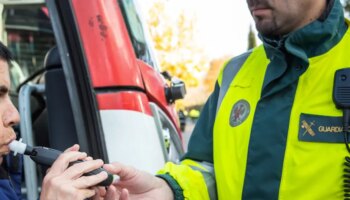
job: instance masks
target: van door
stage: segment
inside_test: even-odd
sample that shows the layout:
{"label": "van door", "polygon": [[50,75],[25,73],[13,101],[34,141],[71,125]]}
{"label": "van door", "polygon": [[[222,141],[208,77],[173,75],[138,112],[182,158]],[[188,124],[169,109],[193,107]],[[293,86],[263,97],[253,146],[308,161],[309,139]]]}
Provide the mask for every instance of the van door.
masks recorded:
{"label": "van door", "polygon": [[[84,149],[96,158],[101,158],[108,162],[121,162],[154,173],[163,166],[168,159],[168,153],[165,146],[163,131],[156,122],[151,106],[151,101],[144,85],[145,81],[140,69],[140,64],[151,66],[153,62],[148,62],[151,58],[151,54],[147,54],[148,50],[142,44],[143,38],[137,36],[138,41],[130,39],[130,29],[138,27],[130,26],[130,19],[138,20],[136,13],[128,15],[127,11],[135,11],[133,1],[98,0],[94,1],[78,0],[48,0],[47,3],[61,58],[73,111],[76,127],[84,127],[77,133],[79,142]],[[165,82],[154,82],[154,84],[161,84],[159,88],[165,89]],[[178,130],[175,122],[171,121],[174,130]],[[177,131],[172,131],[180,139]],[[166,99],[164,90],[162,98]],[[178,146],[182,150],[180,142]]]}

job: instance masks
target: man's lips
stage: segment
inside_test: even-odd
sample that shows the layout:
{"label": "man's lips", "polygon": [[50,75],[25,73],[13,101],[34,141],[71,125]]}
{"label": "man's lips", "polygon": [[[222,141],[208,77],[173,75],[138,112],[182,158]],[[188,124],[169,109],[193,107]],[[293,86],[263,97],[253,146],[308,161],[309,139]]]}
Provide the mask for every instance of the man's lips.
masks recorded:
{"label": "man's lips", "polygon": [[267,7],[253,7],[252,9],[251,7],[251,12],[253,16],[260,16],[265,14],[271,10],[271,8]]}

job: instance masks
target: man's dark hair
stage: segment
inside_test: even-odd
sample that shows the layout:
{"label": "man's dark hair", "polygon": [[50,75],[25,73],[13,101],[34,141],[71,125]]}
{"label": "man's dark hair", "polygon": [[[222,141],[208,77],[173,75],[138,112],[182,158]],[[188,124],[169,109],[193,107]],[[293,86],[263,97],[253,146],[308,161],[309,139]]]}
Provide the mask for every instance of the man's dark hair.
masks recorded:
{"label": "man's dark hair", "polygon": [[9,62],[13,60],[13,59],[12,55],[8,48],[1,42],[0,43],[0,59],[7,61],[9,63],[11,63]]}

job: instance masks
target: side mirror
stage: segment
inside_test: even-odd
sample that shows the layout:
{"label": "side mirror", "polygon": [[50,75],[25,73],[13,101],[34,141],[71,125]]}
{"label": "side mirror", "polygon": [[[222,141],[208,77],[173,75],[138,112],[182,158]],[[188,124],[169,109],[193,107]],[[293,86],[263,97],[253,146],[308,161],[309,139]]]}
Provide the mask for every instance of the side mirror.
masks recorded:
{"label": "side mirror", "polygon": [[165,88],[165,92],[167,101],[170,103],[172,103],[179,99],[183,99],[185,97],[186,91],[185,83],[181,80],[176,78],[174,78],[171,80],[170,87]]}

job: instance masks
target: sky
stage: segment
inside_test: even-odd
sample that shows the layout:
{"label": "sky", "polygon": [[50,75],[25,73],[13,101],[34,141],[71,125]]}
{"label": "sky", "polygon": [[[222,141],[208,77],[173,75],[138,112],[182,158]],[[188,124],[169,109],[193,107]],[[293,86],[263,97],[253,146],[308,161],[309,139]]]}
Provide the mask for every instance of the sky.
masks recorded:
{"label": "sky", "polygon": [[241,0],[188,0],[186,1],[194,3],[193,9],[198,11],[198,19],[200,31],[199,32],[199,36],[209,54],[214,57],[219,57],[226,54],[232,55],[239,55],[247,50],[247,44],[250,24],[255,31],[254,23],[251,17],[245,1]]}
{"label": "sky", "polygon": [[[241,0],[169,0],[174,6],[174,10],[177,6],[186,5],[187,9],[192,11],[197,14],[198,27],[197,38],[200,43],[211,58],[220,57],[226,55],[239,55],[247,50],[248,32],[251,24],[255,32],[254,22],[251,17],[245,1]],[[141,7],[146,7],[148,1],[140,0]],[[257,41],[259,44],[259,40],[257,37]]]}

